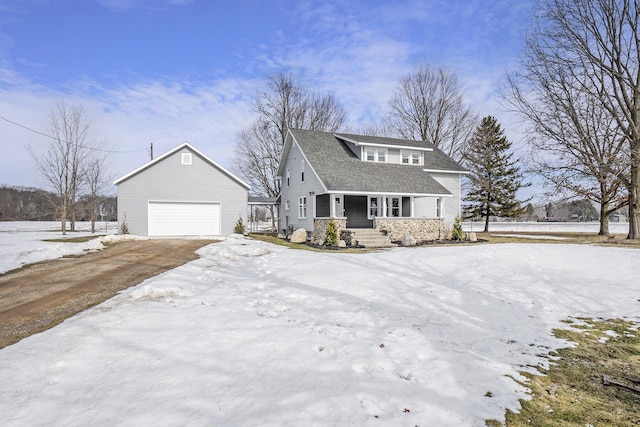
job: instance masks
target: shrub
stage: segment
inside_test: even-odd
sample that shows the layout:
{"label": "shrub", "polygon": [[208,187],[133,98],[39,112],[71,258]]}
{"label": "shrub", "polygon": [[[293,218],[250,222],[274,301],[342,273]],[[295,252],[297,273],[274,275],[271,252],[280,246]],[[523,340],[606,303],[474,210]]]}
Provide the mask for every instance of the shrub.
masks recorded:
{"label": "shrub", "polygon": [[126,217],[126,212],[123,217],[123,219],[120,225],[120,234],[129,234],[129,231],[127,222]]}
{"label": "shrub", "polygon": [[234,233],[239,234],[244,234],[245,232],[245,227],[243,223],[241,216],[236,223],[235,227],[234,228]]}
{"label": "shrub", "polygon": [[327,224],[326,232],[325,237],[325,245],[330,246],[337,246],[338,242],[338,232],[337,227],[333,218],[331,218]]}
{"label": "shrub", "polygon": [[452,240],[460,241],[464,239],[464,234],[462,228],[462,222],[460,217],[456,217],[454,221],[453,228],[451,233],[452,237]]}

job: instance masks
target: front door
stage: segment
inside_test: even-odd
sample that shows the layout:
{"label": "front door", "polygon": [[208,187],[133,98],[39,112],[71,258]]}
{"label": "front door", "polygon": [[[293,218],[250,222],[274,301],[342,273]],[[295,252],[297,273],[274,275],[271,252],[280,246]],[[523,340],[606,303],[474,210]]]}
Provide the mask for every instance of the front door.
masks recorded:
{"label": "front door", "polygon": [[373,225],[373,221],[368,218],[368,203],[367,196],[346,195],[343,200],[344,206],[345,217],[347,217],[347,228],[371,228]]}

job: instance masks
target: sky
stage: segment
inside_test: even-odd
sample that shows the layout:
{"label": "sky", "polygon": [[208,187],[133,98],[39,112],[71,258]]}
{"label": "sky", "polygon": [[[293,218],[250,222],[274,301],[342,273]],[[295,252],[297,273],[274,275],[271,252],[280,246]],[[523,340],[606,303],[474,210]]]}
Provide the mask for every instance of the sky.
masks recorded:
{"label": "sky", "polygon": [[[566,321],[584,325],[587,318],[624,318],[634,326],[618,333],[638,335],[638,282],[629,279],[640,274],[638,249],[556,243],[429,246],[362,253],[323,253],[291,249],[234,235],[196,251],[201,258],[147,280],[51,328],[0,350],[0,422],[3,426],[68,425],[110,426],[114,425],[265,426],[303,425],[414,426],[484,426],[486,418],[504,421],[505,409],[519,410],[519,400],[528,397],[524,372],[536,372],[536,367],[548,368],[552,351],[570,344],[551,335],[554,328],[570,328]],[[60,245],[96,247],[92,244],[43,242],[42,235],[40,223],[1,223],[0,254],[21,254],[22,261],[33,262],[32,254],[50,252],[61,257]],[[589,335],[602,342],[620,337],[611,329],[599,334],[588,328]],[[136,236],[110,235],[99,238],[104,244]],[[586,418],[580,425],[601,425],[598,421]],[[0,255],[0,270],[7,258]]]}
{"label": "sky", "polygon": [[187,141],[224,167],[233,170],[233,151],[238,133],[256,118],[250,105],[270,74],[289,73],[308,89],[319,94],[333,94],[348,112],[347,127],[354,130],[379,123],[388,110],[388,101],[400,78],[424,63],[453,70],[464,85],[466,101],[479,116],[494,115],[516,148],[520,145],[517,118],[502,108],[496,93],[505,72],[516,69],[526,33],[531,24],[537,0],[497,0],[489,6],[482,0],[321,1],[253,0],[219,1],[191,0],[0,0],[0,184],[44,187],[29,151],[43,154],[51,141],[48,137],[49,116],[59,102],[85,107],[90,125],[90,140],[98,142],[109,152],[108,163],[110,175],[117,179],[150,160],[149,146],[153,143],[155,157]]}

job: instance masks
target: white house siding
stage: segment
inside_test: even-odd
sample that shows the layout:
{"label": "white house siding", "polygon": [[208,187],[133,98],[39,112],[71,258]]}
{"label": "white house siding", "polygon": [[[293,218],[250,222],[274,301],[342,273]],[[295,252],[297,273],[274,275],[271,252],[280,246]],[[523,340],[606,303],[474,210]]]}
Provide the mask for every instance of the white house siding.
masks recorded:
{"label": "white house siding", "polygon": [[451,227],[456,217],[461,215],[461,204],[460,195],[461,175],[458,173],[453,173],[431,172],[430,174],[433,178],[450,192],[454,196],[444,198],[445,222],[448,227]]}
{"label": "white house siding", "polygon": [[401,163],[401,159],[400,150],[398,149],[388,149],[388,157],[387,162],[390,163],[400,164]]}
{"label": "white house siding", "polygon": [[[185,146],[180,150],[119,183],[118,188],[118,220],[121,225],[126,220],[130,234],[148,236],[148,209],[149,201],[164,202],[215,202],[220,204],[220,235],[232,234],[236,221],[241,217],[246,224],[246,210],[248,195],[247,189],[229,176]],[[192,165],[183,165],[181,159],[181,153],[192,153]]]}
{"label": "white house siding", "polygon": [[[305,159],[299,147],[294,141],[291,146],[286,159],[286,166],[290,171],[290,181],[288,186],[287,184],[286,167],[283,172],[281,187],[280,230],[287,229],[287,225],[292,226],[296,229],[303,228],[308,231],[312,231],[314,226],[315,196],[325,192],[324,188],[313,171],[310,165],[305,161],[305,182],[301,181],[301,162]],[[306,196],[307,200],[307,213],[305,219],[298,219],[298,210],[299,206],[298,201],[301,196]],[[289,210],[284,209],[287,201],[289,201]]]}
{"label": "white house siding", "polygon": [[414,200],[414,216],[420,218],[427,218],[436,219],[436,197],[416,197]]}

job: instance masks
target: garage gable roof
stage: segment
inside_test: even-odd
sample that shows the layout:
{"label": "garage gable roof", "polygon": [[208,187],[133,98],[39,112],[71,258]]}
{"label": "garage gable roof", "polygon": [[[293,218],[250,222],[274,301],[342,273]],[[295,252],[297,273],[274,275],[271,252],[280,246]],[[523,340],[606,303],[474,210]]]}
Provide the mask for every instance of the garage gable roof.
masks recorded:
{"label": "garage gable roof", "polygon": [[214,161],[187,142],[184,143],[162,155],[148,162],[142,166],[119,178],[113,182],[114,185],[118,185],[134,176],[158,163],[164,159],[178,152],[184,148],[186,148],[196,154],[212,166],[234,181],[248,190],[251,189],[249,185],[237,177],[229,171]]}

